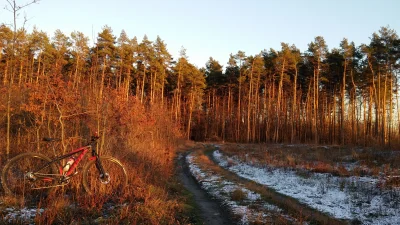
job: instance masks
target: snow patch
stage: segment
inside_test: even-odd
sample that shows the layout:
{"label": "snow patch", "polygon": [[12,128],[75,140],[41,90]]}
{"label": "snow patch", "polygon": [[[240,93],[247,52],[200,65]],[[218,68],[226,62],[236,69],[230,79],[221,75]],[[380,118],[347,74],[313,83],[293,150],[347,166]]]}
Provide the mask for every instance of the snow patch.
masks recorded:
{"label": "snow patch", "polygon": [[220,151],[216,150],[213,155],[219,165],[233,172],[242,177],[270,187],[282,194],[295,198],[311,207],[340,219],[358,220],[365,224],[400,224],[400,190],[383,190],[377,187],[379,183],[378,179],[371,177],[336,177],[329,174],[315,173],[307,171],[307,176],[301,176],[298,171],[294,170],[264,166],[260,168],[239,160],[238,157],[230,157],[223,155]]}
{"label": "snow patch", "polygon": [[6,221],[9,223],[14,223],[18,221],[21,222],[30,224],[34,224],[34,220],[37,214],[42,214],[44,211],[44,209],[28,208],[17,209],[13,208],[7,208],[4,210],[8,213],[4,216],[4,221]]}
{"label": "snow patch", "polygon": [[[215,174],[211,171],[200,167],[200,165],[196,163],[196,157],[191,153],[186,158],[190,172],[194,176],[201,186],[206,191],[215,198],[221,201],[224,206],[227,206],[232,213],[239,217],[240,223],[244,225],[252,223],[256,221],[267,221],[273,214],[282,214],[282,210],[276,206],[264,202],[257,208],[250,208],[249,206],[253,203],[261,200],[261,196],[257,193],[251,191],[239,185],[225,179],[221,176]],[[245,198],[241,201],[232,200],[232,192],[239,190],[245,194]],[[294,219],[286,215],[284,216],[286,219],[294,221]]]}

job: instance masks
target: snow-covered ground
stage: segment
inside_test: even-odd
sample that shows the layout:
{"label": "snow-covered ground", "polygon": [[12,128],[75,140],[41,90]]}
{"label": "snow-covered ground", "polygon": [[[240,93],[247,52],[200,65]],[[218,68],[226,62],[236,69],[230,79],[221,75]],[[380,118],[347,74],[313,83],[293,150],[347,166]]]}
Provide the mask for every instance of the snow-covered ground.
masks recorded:
{"label": "snow-covered ground", "polygon": [[[17,207],[1,207],[4,202],[0,202],[0,210],[2,211],[2,215],[0,215],[1,221],[0,219],[0,224],[27,224],[31,225],[35,224],[35,219],[36,217],[44,214],[47,209],[34,207],[25,207],[21,208]],[[99,224],[103,221],[107,221],[107,219],[111,217],[113,212],[121,208],[128,207],[127,203],[118,204],[112,203],[105,203],[102,208],[102,215],[90,222],[95,224]],[[72,209],[74,209],[77,207],[75,203],[67,206]]]}
{"label": "snow-covered ground", "polygon": [[6,214],[3,219],[4,222],[11,223],[15,223],[20,222],[24,224],[34,224],[34,220],[36,216],[36,214],[42,214],[44,211],[44,209],[30,208],[25,208],[19,209],[11,207],[7,208],[5,208]]}
{"label": "snow-covered ground", "polygon": [[[221,176],[216,174],[211,171],[201,167],[196,161],[196,156],[191,153],[186,158],[191,173],[200,184],[203,189],[207,191],[210,195],[219,200],[232,211],[231,212],[239,218],[241,224],[246,224],[253,223],[256,221],[266,221],[271,220],[271,224],[273,221],[273,217],[280,216],[289,221],[294,221],[294,219],[288,216],[283,214],[281,209],[275,206],[262,201],[260,195],[249,190],[239,184],[236,184],[226,180]],[[244,199],[238,200],[234,200],[232,197],[233,193],[238,190],[244,193]],[[250,205],[254,205],[256,203],[258,207],[249,207]]]}
{"label": "snow-covered ground", "polygon": [[213,152],[213,156],[219,165],[245,178],[267,186],[282,194],[293,197],[315,209],[325,212],[337,218],[342,219],[357,220],[364,224],[400,224],[400,189],[395,189],[384,190],[378,187],[379,180],[371,177],[336,177],[329,174],[314,173],[306,171],[293,170],[271,167],[267,165],[262,166],[246,163],[240,160],[236,157],[229,157],[217,150]]}

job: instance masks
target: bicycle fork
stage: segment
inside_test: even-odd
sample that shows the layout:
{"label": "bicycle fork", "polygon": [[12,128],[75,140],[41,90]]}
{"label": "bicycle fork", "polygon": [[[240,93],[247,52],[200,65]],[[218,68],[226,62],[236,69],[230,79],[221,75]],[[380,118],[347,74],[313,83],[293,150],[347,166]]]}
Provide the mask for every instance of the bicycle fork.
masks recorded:
{"label": "bicycle fork", "polygon": [[108,173],[106,173],[102,164],[99,157],[98,156],[95,163],[96,167],[100,173],[99,178],[101,183],[104,184],[108,184],[110,181],[110,177]]}

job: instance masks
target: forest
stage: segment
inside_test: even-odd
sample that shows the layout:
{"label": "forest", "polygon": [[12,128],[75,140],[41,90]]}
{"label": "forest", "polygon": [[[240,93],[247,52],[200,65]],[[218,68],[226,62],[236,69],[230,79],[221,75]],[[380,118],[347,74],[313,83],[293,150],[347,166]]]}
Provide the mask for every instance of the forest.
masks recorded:
{"label": "forest", "polygon": [[[120,107],[130,107],[135,101],[146,109],[162,108],[164,117],[176,122],[177,127],[186,138],[199,141],[218,140],[233,142],[270,143],[319,143],[349,145],[376,145],[388,147],[396,146],[400,141],[400,117],[398,93],[399,84],[398,80],[400,61],[400,41],[396,32],[388,27],[382,27],[370,37],[370,43],[359,46],[343,37],[339,48],[329,49],[323,37],[318,36],[308,44],[308,51],[302,52],[294,45],[281,42],[281,49],[262,50],[258,55],[247,55],[242,50],[228,56],[226,66],[210,57],[205,66],[199,69],[191,63],[182,47],[179,58],[174,59],[168,51],[167,45],[159,36],[152,42],[146,35],[139,44],[137,37],[130,38],[123,29],[117,38],[110,27],[105,25],[99,33],[93,46],[89,46],[89,38],[78,30],[68,35],[58,30],[51,36],[35,27],[30,34],[23,28],[13,31],[3,23],[0,27],[0,61],[1,97],[2,127],[8,154],[12,145],[21,142],[21,137],[26,135],[39,137],[41,132],[62,137],[71,136],[79,123],[93,111],[97,116],[96,129],[104,129],[108,121],[102,121],[101,115],[110,104]],[[126,118],[133,115],[119,115]]]}
{"label": "forest", "polygon": [[[318,36],[311,40],[306,51],[301,51],[294,45],[281,42],[281,49],[267,49],[269,42],[260,47],[260,54],[248,55],[240,50],[227,56],[227,62],[219,62],[211,57],[203,68],[192,64],[183,47],[178,58],[173,58],[161,36],[152,41],[145,35],[140,42],[137,37],[129,37],[125,31],[115,34],[111,27],[105,25],[90,44],[90,38],[78,30],[68,34],[58,29],[51,35],[36,27],[30,32],[23,26],[16,25],[16,12],[26,6],[17,7],[15,1],[8,1],[14,10],[14,25],[0,23],[0,163],[1,167],[12,157],[23,152],[36,152],[54,156],[60,155],[86,143],[93,132],[100,134],[98,149],[100,155],[111,155],[121,160],[129,172],[129,184],[124,195],[92,197],[83,193],[80,181],[73,181],[70,189],[60,189],[60,195],[45,199],[32,209],[38,213],[29,219],[38,224],[77,223],[91,224],[101,218],[105,224],[196,224],[196,209],[190,196],[177,180],[177,158],[183,159],[189,148],[196,149],[194,141],[207,141],[231,143],[248,143],[325,144],[335,146],[367,146],[376,149],[395,149],[400,146],[399,76],[400,66],[400,40],[395,30],[384,26],[371,35],[369,44],[358,45],[344,37],[337,48],[329,49],[323,37]],[[5,196],[0,195],[0,216],[6,223],[9,216],[7,209],[11,207],[24,209],[25,205]],[[43,137],[53,137],[61,139],[54,149],[42,142]],[[274,162],[259,146],[262,155]],[[343,153],[342,149],[330,153]]]}

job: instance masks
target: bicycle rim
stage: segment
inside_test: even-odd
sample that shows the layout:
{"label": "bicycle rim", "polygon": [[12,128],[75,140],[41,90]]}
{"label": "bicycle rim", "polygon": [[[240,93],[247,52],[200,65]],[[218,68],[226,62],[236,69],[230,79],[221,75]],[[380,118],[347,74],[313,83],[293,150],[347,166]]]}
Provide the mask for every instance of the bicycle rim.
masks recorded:
{"label": "bicycle rim", "polygon": [[123,191],[127,184],[128,180],[126,170],[120,161],[112,157],[105,156],[100,158],[103,167],[108,176],[104,178],[100,177],[99,171],[96,167],[95,160],[91,161],[84,166],[83,173],[83,184],[85,191],[90,194],[101,195],[108,195],[116,197],[121,195]]}
{"label": "bicycle rim", "polygon": [[2,174],[2,185],[4,190],[7,195],[24,198],[26,202],[34,202],[41,199],[41,198],[46,197],[49,191],[47,187],[52,186],[53,183],[49,180],[45,181],[42,179],[29,179],[26,173],[35,171],[39,173],[46,174],[53,174],[56,172],[55,165],[50,165],[44,168],[39,171],[36,170],[52,160],[47,157],[37,153],[25,153],[17,156],[13,158],[7,163],[3,169]]}

